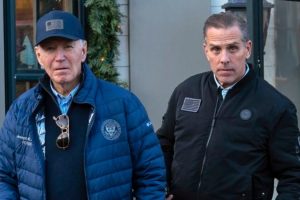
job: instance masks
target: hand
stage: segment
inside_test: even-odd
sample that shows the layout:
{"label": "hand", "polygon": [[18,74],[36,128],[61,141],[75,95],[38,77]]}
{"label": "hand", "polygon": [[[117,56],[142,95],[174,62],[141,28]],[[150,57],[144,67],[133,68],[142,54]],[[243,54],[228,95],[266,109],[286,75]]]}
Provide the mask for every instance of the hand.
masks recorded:
{"label": "hand", "polygon": [[173,199],[173,195],[171,194],[169,194],[166,199],[167,200],[172,200]]}

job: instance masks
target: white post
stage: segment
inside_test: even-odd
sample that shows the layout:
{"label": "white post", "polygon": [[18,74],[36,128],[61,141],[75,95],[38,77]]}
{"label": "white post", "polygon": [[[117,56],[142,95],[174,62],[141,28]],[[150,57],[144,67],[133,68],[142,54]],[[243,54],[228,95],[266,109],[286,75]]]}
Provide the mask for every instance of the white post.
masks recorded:
{"label": "white post", "polygon": [[119,74],[119,80],[125,83],[128,87],[130,86],[129,79],[129,42],[128,37],[129,39],[129,35],[128,26],[129,28],[128,19],[128,0],[117,0],[117,3],[119,6],[120,13],[123,15],[121,19],[121,32],[118,36],[120,43],[119,48],[118,46],[119,56],[117,60],[116,58],[115,65],[116,69]]}

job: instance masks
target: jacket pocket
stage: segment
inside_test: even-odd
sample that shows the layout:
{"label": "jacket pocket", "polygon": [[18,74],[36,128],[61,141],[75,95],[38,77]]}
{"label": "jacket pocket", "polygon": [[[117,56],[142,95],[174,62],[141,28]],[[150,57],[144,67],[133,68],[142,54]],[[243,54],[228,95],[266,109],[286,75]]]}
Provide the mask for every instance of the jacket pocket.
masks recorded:
{"label": "jacket pocket", "polygon": [[244,179],[240,184],[239,186],[236,185],[235,187],[241,188],[238,190],[233,188],[233,190],[234,190],[238,191],[230,198],[228,199],[245,200],[254,200],[253,195],[252,178],[251,176],[246,175],[244,178]]}
{"label": "jacket pocket", "polygon": [[272,199],[274,187],[274,179],[268,176],[267,177],[265,173],[263,174],[255,174],[252,176],[253,188],[253,198],[256,200],[267,200]]}

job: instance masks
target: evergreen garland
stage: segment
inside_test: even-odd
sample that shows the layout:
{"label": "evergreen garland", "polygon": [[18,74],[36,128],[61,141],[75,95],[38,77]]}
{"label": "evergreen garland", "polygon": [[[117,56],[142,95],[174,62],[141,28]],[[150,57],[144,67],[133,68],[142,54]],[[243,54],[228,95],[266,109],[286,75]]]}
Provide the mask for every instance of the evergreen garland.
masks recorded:
{"label": "evergreen garland", "polygon": [[88,62],[92,70],[96,76],[105,80],[113,82],[118,83],[118,74],[116,69],[113,64],[118,53],[119,39],[118,41],[117,33],[121,32],[120,26],[121,20],[121,14],[118,7],[116,0],[86,0],[84,5],[87,9],[88,23],[87,31],[88,49]]}

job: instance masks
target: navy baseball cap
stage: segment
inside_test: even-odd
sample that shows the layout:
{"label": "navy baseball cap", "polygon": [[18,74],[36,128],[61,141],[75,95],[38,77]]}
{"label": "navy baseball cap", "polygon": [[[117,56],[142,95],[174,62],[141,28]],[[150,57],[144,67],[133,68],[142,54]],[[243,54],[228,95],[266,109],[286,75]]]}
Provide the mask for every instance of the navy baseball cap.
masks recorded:
{"label": "navy baseball cap", "polygon": [[37,23],[36,34],[36,45],[40,44],[43,41],[48,38],[53,37],[59,37],[66,38],[72,40],[85,39],[84,32],[81,25],[80,21],[72,14],[71,13],[59,10],[53,10],[44,15],[39,19]]}

